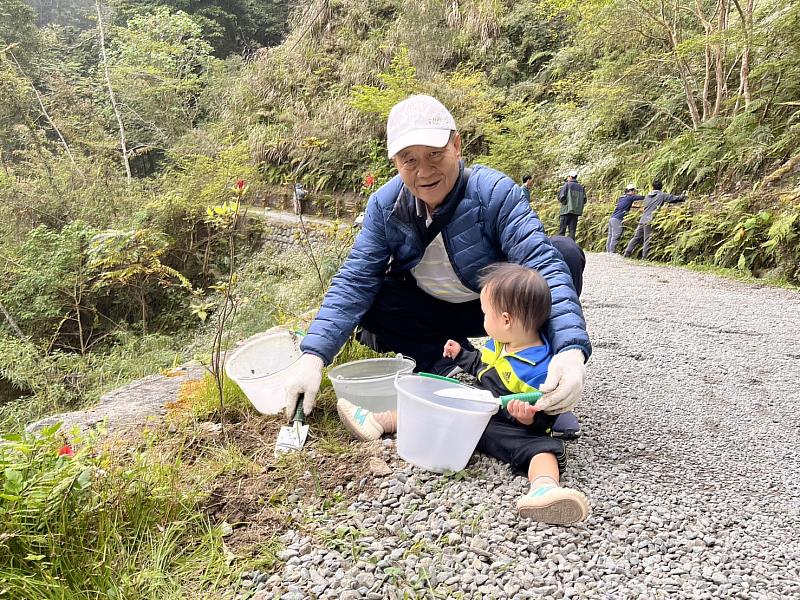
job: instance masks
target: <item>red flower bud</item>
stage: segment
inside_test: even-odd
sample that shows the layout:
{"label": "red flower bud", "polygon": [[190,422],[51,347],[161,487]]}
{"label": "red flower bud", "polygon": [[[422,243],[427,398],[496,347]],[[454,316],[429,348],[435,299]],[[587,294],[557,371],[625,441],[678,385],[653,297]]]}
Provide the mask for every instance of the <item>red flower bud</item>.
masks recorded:
{"label": "red flower bud", "polygon": [[73,449],[69,444],[62,446],[58,451],[57,455],[60,457],[61,456],[73,457],[75,453]]}
{"label": "red flower bud", "polygon": [[246,184],[244,180],[242,179],[238,179],[235,185],[235,189],[239,190],[239,191],[243,190]]}
{"label": "red flower bud", "polygon": [[372,174],[368,174],[365,178],[363,183],[364,187],[368,187],[366,188],[372,187],[375,183],[375,179],[373,175]]}

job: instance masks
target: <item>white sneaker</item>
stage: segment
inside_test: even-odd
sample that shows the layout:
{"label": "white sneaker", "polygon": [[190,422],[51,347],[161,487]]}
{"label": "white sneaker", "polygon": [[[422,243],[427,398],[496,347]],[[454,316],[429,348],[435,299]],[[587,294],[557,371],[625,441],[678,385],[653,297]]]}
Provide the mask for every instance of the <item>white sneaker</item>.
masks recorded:
{"label": "white sneaker", "polygon": [[337,411],[343,424],[352,435],[357,439],[361,441],[370,441],[379,439],[383,435],[384,430],[374,417],[371,411],[362,408],[355,405],[344,399],[341,398],[337,400]]}
{"label": "white sneaker", "polygon": [[560,487],[554,484],[534,488],[527,495],[520,497],[517,501],[518,514],[522,518],[529,518],[544,523],[558,525],[568,525],[583,521],[589,514],[588,500],[584,494],[574,489]]}

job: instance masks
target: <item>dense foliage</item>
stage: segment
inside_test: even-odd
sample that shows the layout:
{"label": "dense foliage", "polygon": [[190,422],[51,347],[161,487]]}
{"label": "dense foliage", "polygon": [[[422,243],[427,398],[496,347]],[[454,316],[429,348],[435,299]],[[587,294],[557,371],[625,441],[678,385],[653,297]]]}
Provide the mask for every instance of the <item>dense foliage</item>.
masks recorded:
{"label": "dense foliage", "polygon": [[[48,363],[55,353],[85,355],[112,350],[130,331],[184,333],[227,265],[222,233],[205,217],[208,208],[229,201],[234,181],[246,179],[252,189],[301,181],[315,192],[364,191],[367,175],[379,184],[393,175],[383,142],[385,118],[394,102],[412,92],[433,93],[452,108],[462,133],[466,158],[499,168],[516,178],[530,172],[537,182],[534,197],[549,199],[567,169],[578,168],[592,198],[581,235],[585,246],[601,249],[607,214],[619,188],[630,180],[644,188],[657,175],[673,190],[689,189],[695,200],[679,211],[666,211],[656,225],[667,233],[655,250],[658,258],[712,263],[797,281],[797,150],[800,139],[800,7],[782,0],[711,0],[665,4],[657,0],[553,0],[402,3],[396,0],[312,0],[295,7],[284,43],[275,46],[287,25],[288,3],[165,1],[61,4],[0,0],[0,255],[3,267],[0,300],[7,338],[58,372],[65,360]],[[42,374],[14,374],[6,362],[4,378],[28,389]],[[245,249],[258,229],[240,232]],[[549,219],[551,204],[539,202],[536,208]]]}
{"label": "dense foliage", "polygon": [[295,17],[294,29],[283,46],[264,52],[244,71],[223,109],[227,125],[249,135],[252,150],[270,178],[305,178],[316,187],[335,186],[357,189],[362,173],[386,169],[381,140],[385,115],[393,101],[412,91],[434,93],[453,109],[466,143],[466,153],[518,177],[528,171],[548,186],[558,181],[566,168],[578,167],[584,178],[604,188],[616,187],[628,179],[646,180],[657,174],[673,186],[706,192],[770,174],[793,158],[798,144],[797,77],[800,61],[797,6],[778,0],[742,3],[723,0],[664,4],[658,0],[494,2],[445,3],[433,0],[417,3],[316,0]]}

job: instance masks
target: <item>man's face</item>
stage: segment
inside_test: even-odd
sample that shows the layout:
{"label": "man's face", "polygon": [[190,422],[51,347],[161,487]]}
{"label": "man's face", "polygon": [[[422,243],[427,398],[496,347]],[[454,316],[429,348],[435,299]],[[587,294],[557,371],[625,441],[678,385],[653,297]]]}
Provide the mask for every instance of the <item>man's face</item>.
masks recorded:
{"label": "man's face", "polygon": [[454,133],[447,145],[443,148],[418,145],[407,147],[396,154],[393,160],[403,182],[413,195],[421,200],[431,209],[436,208],[445,198],[455,185],[459,174],[459,162],[461,155],[461,140],[458,133]]}

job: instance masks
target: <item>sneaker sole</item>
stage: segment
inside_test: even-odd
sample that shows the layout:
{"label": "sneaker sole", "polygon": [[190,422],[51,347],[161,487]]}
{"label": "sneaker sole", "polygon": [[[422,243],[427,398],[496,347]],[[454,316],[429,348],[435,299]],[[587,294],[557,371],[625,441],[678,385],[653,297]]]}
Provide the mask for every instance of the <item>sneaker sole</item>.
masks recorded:
{"label": "sneaker sole", "polygon": [[558,438],[565,440],[572,440],[580,438],[583,435],[581,430],[576,431],[572,430],[560,431],[554,431],[552,432],[552,436]]}
{"label": "sneaker sole", "polygon": [[523,506],[518,509],[519,516],[523,518],[529,518],[536,521],[548,524],[557,525],[570,525],[583,521],[588,515],[588,506],[584,506],[581,502],[573,498],[561,498],[555,500],[549,504],[535,507],[529,506]]}
{"label": "sneaker sole", "polygon": [[361,430],[361,429],[353,425],[348,415],[337,405],[337,412],[340,418],[340,420],[345,427],[351,434],[355,438],[359,441],[365,442],[366,441],[373,441],[380,438],[371,438],[365,435]]}

